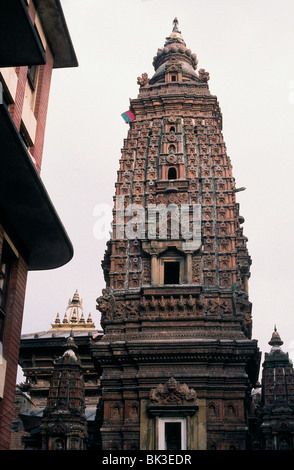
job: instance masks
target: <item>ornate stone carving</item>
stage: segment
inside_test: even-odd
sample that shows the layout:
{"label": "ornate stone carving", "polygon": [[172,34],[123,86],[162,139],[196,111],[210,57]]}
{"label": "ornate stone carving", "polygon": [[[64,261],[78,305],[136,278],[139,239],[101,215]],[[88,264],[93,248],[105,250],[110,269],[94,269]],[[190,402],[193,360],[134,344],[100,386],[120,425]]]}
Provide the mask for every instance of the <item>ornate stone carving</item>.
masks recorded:
{"label": "ornate stone carving", "polygon": [[204,70],[206,69],[199,69],[198,74],[199,72],[199,78],[201,82],[207,82],[210,78],[209,73]]}
{"label": "ornate stone carving", "polygon": [[197,396],[195,390],[190,388],[185,384],[181,384],[172,377],[166,384],[159,384],[157,388],[152,389],[149,396],[149,403],[155,405],[153,404],[162,405],[177,405],[196,404]]}
{"label": "ornate stone carving", "polygon": [[201,261],[197,259],[193,259],[192,264],[192,282],[196,284],[200,284],[201,282]]}
{"label": "ornate stone carving", "polygon": [[141,85],[139,86],[141,87],[146,85],[147,83],[148,85],[149,77],[148,79],[148,74],[146,73],[144,73],[140,76],[142,77],[137,77],[137,84]]}
{"label": "ornate stone carving", "polygon": [[167,319],[190,318],[197,317],[203,313],[203,302],[201,296],[195,296],[191,294],[185,295],[181,294],[177,296],[173,295],[143,296],[140,303],[140,317],[146,319]]}
{"label": "ornate stone carving", "polygon": [[211,298],[206,300],[206,307],[207,314],[213,315],[214,314],[218,315],[225,314],[225,315],[234,313],[233,312],[233,310],[232,301],[228,299],[224,299],[218,297],[214,298]]}
{"label": "ornate stone carving", "polygon": [[98,297],[96,301],[97,301],[97,309],[103,314],[112,313],[113,309],[115,303],[113,294],[112,294],[110,289],[103,289],[102,292],[102,296]]}

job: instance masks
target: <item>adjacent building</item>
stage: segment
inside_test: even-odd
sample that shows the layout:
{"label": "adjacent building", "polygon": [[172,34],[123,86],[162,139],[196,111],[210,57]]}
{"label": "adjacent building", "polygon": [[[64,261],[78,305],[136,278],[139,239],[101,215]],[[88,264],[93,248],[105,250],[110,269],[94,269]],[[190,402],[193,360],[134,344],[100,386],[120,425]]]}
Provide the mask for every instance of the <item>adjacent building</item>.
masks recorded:
{"label": "adjacent building", "polygon": [[271,348],[270,352],[266,352],[262,368],[262,378],[261,385],[254,391],[252,396],[253,400],[252,403],[254,412],[251,414],[250,439],[252,449],[275,450],[294,450],[294,379],[293,364],[289,357],[288,353],[282,350],[283,343],[275,326],[270,343]]}
{"label": "adjacent building", "polygon": [[70,261],[73,255],[73,247],[46,190],[40,177],[51,79],[53,69],[65,67],[77,67],[77,60],[59,0],[3,0],[1,4],[0,27],[0,225],[0,450],[9,449],[15,387],[27,274],[31,270],[44,270],[59,267]]}
{"label": "adjacent building", "polygon": [[[78,401],[78,414],[83,423],[84,431],[83,438],[79,434],[78,444],[82,442],[85,449],[91,450],[101,448],[100,427],[101,416],[99,399],[101,395],[100,384],[101,369],[95,366],[90,354],[90,344],[93,338],[100,338],[104,331],[96,329],[90,314],[84,316],[83,302],[79,295],[77,290],[68,302],[63,317],[58,314],[48,331],[21,335],[19,362],[26,382],[17,386],[17,394],[11,439],[11,450],[19,449],[28,450],[40,450],[47,446],[52,450],[62,443],[64,449],[77,440],[65,443],[62,433],[58,435],[57,431],[50,434],[50,426],[58,414],[53,414],[54,407],[58,406],[52,403],[52,397],[59,398],[59,393],[64,393],[64,401],[63,410],[70,402],[69,390],[71,381],[67,374],[72,366],[78,374],[82,373],[82,380],[78,380],[84,395],[79,398],[83,401],[85,420],[81,415],[81,405]],[[64,363],[64,355],[72,338],[74,344],[72,348],[77,359],[73,366]],[[62,374],[61,370],[65,376],[62,387],[54,377]],[[41,426],[46,415],[46,428]],[[51,409],[50,419],[48,418],[49,408]],[[50,393],[50,387],[55,387]],[[63,391],[58,389],[59,384]],[[69,408],[73,408],[72,403]]]}

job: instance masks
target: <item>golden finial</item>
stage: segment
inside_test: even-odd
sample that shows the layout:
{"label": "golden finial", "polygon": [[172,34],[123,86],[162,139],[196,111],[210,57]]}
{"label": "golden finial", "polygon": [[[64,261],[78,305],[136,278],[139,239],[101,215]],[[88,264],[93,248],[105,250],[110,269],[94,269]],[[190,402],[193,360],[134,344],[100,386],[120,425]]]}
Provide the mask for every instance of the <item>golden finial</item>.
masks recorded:
{"label": "golden finial", "polygon": [[181,33],[178,28],[178,22],[179,24],[177,17],[175,17],[173,21],[173,29],[172,31],[177,33]]}
{"label": "golden finial", "polygon": [[81,316],[79,322],[80,323],[85,323],[84,315],[82,311]]}
{"label": "golden finial", "polygon": [[70,328],[74,328],[75,330],[80,329],[92,329],[96,327],[93,322],[90,313],[86,323],[83,309],[82,300],[79,296],[78,290],[77,288],[71,300],[70,298],[65,312],[64,317],[62,324],[59,318],[59,313],[58,313],[54,324],[50,325],[52,326],[51,330],[62,329],[67,330]]}
{"label": "golden finial", "polygon": [[66,313],[65,313],[63,321],[63,323],[68,323],[67,317]]}

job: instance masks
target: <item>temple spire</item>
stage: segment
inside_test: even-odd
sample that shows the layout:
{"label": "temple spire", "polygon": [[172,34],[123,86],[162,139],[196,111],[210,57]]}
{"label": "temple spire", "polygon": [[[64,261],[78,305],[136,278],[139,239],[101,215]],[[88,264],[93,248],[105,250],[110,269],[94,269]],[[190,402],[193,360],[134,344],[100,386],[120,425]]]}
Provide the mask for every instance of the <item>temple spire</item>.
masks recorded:
{"label": "temple spire", "polygon": [[44,411],[42,422],[40,428],[42,439],[42,450],[85,450],[86,446],[87,432],[87,420],[85,414],[85,388],[83,372],[77,346],[71,332],[64,345],[64,354],[54,362],[54,367],[47,400],[47,405]]}
{"label": "temple spire", "polygon": [[173,28],[171,33],[166,39],[165,46],[169,44],[178,43],[185,45],[185,43],[181,33],[181,31],[179,31],[178,24],[179,23],[177,18],[175,17],[173,21]]}
{"label": "temple spire", "polygon": [[177,17],[175,17],[173,21],[173,30],[171,31],[179,33],[181,34],[181,33],[178,28],[178,22],[179,24]]}
{"label": "temple spire", "polygon": [[[185,76],[184,81],[190,80],[199,81],[196,72],[198,62],[196,54],[194,53],[187,47],[181,32],[178,26],[178,19],[174,17],[172,32],[165,39],[164,47],[158,48],[156,56],[153,59],[153,64],[155,71],[155,73],[148,83],[152,85],[160,81],[164,83],[169,81],[168,77],[165,77],[165,72],[168,73],[168,69],[176,67],[178,70],[182,70]],[[144,86],[147,82],[141,79],[139,84]],[[182,78],[177,81],[182,81]]]}
{"label": "temple spire", "polygon": [[277,330],[276,325],[274,325],[274,331],[272,335],[271,339],[268,344],[272,346],[274,348],[280,347],[283,343]]}

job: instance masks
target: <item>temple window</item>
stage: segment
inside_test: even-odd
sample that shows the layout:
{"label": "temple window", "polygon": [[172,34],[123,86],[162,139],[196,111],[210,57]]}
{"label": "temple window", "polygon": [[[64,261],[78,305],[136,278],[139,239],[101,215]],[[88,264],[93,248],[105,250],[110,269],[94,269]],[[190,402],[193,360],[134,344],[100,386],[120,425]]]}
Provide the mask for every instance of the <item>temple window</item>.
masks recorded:
{"label": "temple window", "polygon": [[159,270],[159,284],[169,285],[176,284],[180,284],[184,282],[185,270],[185,258],[181,254],[174,250],[169,250],[159,258]]}
{"label": "temple window", "polygon": [[178,261],[165,261],[164,264],[164,284],[179,284],[180,280],[180,262]]}
{"label": "temple window", "polygon": [[168,179],[171,180],[177,179],[177,169],[174,167],[170,167],[168,170]]}

